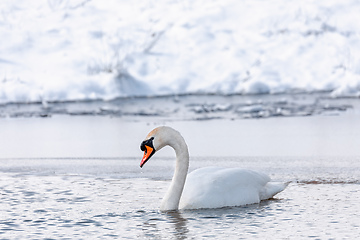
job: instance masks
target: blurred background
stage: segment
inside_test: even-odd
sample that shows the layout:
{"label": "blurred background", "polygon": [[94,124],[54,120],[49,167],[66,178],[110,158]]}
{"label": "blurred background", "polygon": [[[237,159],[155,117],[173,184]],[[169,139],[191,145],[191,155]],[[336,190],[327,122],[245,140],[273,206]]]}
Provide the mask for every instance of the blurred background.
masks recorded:
{"label": "blurred background", "polygon": [[137,0],[133,1],[67,0],[5,0],[0,3],[0,103],[88,100],[100,99],[107,100],[119,97],[172,95],[177,94],[262,94],[327,92],[330,97],[360,97],[360,4],[357,0],[303,1],[287,1],[283,0],[267,1],[232,0],[216,1]]}
{"label": "blurred background", "polygon": [[[215,1],[137,0],[133,1],[67,0],[5,0],[0,2],[0,111],[2,136],[0,142],[4,147],[2,157],[102,157],[139,156],[138,145],[153,127],[163,124],[175,125],[191,143],[196,155],[265,155],[357,155],[354,137],[360,130],[356,123],[359,115],[360,79],[360,4],[357,0],[297,1],[279,0],[269,1],[235,0]],[[275,119],[270,121],[228,123],[238,119]],[[218,139],[223,139],[223,150],[217,148]],[[236,145],[241,137],[243,149],[238,151]],[[87,116],[80,119],[65,116]],[[105,116],[110,118],[88,118],[95,116]],[[318,118],[300,119],[309,116]],[[216,120],[211,123],[203,123],[209,120]],[[213,146],[205,150],[204,145]]]}

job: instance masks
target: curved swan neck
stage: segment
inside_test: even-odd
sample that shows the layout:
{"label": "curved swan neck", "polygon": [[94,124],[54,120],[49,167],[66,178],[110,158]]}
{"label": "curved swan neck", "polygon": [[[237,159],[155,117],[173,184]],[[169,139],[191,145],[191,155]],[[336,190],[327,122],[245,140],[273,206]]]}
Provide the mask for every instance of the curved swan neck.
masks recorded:
{"label": "curved swan neck", "polygon": [[176,164],[174,174],[169,188],[161,203],[161,211],[177,210],[179,205],[180,200],[186,179],[187,174],[189,165],[189,157],[188,148],[182,136],[177,132],[171,134],[173,135],[172,140],[167,144],[175,150],[176,156]]}

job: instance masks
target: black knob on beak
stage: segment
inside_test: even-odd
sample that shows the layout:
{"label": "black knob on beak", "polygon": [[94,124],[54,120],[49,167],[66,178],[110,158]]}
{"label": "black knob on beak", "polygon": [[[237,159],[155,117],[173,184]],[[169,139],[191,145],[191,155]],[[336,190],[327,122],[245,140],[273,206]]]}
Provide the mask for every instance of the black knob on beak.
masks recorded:
{"label": "black knob on beak", "polygon": [[148,147],[154,148],[153,145],[153,141],[154,137],[151,137],[151,138],[142,142],[140,146],[141,151],[146,151],[146,147],[144,146],[150,146]]}

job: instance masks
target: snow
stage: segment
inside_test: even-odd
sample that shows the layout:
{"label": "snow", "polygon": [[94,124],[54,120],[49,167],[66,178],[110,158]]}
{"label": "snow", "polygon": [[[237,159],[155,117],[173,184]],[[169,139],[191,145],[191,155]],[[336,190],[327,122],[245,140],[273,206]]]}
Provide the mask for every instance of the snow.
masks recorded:
{"label": "snow", "polygon": [[199,1],[151,0],[120,1],[80,0],[5,0],[0,2],[0,103],[17,102],[111,99],[124,96],[152,96],[172,94],[202,93],[221,94],[270,94],[279,93],[327,91],[334,97],[360,97],[360,4],[357,0],[306,0],[302,1],[288,0]]}

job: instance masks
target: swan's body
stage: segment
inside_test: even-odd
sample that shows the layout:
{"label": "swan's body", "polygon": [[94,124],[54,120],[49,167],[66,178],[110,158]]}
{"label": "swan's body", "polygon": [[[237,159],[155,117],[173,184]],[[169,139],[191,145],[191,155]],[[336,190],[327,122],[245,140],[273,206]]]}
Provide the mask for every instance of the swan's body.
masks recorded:
{"label": "swan's body", "polygon": [[238,168],[229,168],[208,167],[204,168],[198,169],[188,175],[181,199],[179,208],[184,209],[209,208],[215,208],[227,206],[239,206],[254,203],[258,203],[262,200],[269,199],[286,187],[286,184],[270,182],[270,178],[265,174],[249,170]]}
{"label": "swan's body", "polygon": [[169,188],[161,204],[161,210],[165,211],[170,210],[185,209],[216,208],[228,206],[238,206],[255,203],[259,203],[262,200],[269,199],[286,188],[287,183],[280,183],[270,182],[270,178],[265,174],[249,170],[237,168],[230,168],[208,167],[198,169],[187,175],[189,160],[188,148],[182,136],[175,130],[169,127],[159,127],[150,132],[144,142],[142,143],[141,148],[145,153],[140,166],[142,167],[155,152],[168,145],[174,148],[177,157],[174,175]]}

